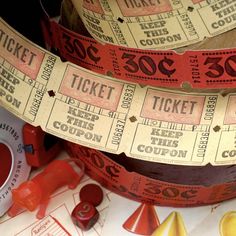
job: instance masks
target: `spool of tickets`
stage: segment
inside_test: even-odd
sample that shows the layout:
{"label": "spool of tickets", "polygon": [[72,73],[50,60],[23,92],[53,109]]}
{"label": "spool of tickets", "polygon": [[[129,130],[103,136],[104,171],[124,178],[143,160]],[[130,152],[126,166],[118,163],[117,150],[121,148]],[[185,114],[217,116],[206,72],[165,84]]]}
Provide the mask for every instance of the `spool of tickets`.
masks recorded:
{"label": "spool of tickets", "polygon": [[0,217],[8,210],[12,203],[11,196],[11,189],[16,188],[19,184],[28,179],[31,167],[27,164],[23,148],[22,131],[23,125],[26,123],[17,118],[10,113],[6,110],[0,107],[0,156],[1,154],[0,163]]}
{"label": "spool of tickets", "polygon": [[[195,102],[199,104],[203,92],[216,92],[223,95],[235,91],[235,85],[223,85],[224,80],[227,84],[229,74],[233,82],[236,75],[235,64],[236,60],[235,49],[236,44],[234,38],[236,32],[234,20],[235,9],[230,16],[222,18],[224,13],[220,8],[219,4],[205,1],[190,2],[184,1],[121,1],[102,1],[62,0],[59,24],[63,25],[68,31],[55,24],[53,32],[59,37],[52,39],[51,44],[55,46],[62,58],[97,72],[123,79],[130,78],[132,82],[137,82],[158,87],[166,87],[175,88],[175,92],[159,93],[152,91],[147,92],[146,98],[150,97],[144,104],[141,113],[144,120],[136,130],[136,134],[143,135],[143,139],[139,141],[134,140],[131,148],[132,157],[128,157],[123,153],[118,155],[107,152],[101,152],[83,147],[66,141],[66,150],[74,156],[82,156],[90,175],[112,190],[132,199],[164,205],[179,206],[191,206],[216,203],[236,196],[235,188],[236,184],[236,165],[222,165],[214,166],[210,164],[204,165],[178,165],[178,161],[172,164],[171,158],[185,158],[188,152],[186,146],[193,146],[192,155],[201,159],[206,155],[212,155],[204,149],[209,145],[209,132],[219,132],[220,126],[211,127],[212,122],[210,117],[215,108],[216,97],[212,94],[204,100],[202,108],[205,112],[205,117],[197,118],[201,109],[194,115],[195,121],[191,118]],[[187,55],[191,70],[189,75],[187,67],[182,69],[184,78],[179,87],[173,85],[172,79],[176,68],[171,67],[172,62],[169,55],[179,55],[179,67],[187,62],[183,55]],[[105,51],[110,52],[109,58],[99,65],[100,57],[96,54],[99,46],[92,47],[95,43],[92,39],[100,43]],[[191,140],[190,130],[187,126],[194,123],[200,129],[197,135],[191,142],[181,141],[183,134]],[[234,156],[235,151],[232,143],[228,149],[219,147],[221,157],[226,158]],[[120,134],[123,126],[121,119],[117,122],[113,137],[115,143],[115,136]],[[226,115],[224,125],[235,126],[235,119]],[[204,65],[209,65],[210,70],[206,71],[203,67],[199,67],[200,56],[209,56],[202,60]],[[189,91],[196,91],[195,95],[187,92],[185,99],[177,92],[183,89]],[[156,68],[167,78],[165,83],[155,81],[164,81],[164,78],[154,76]],[[219,85],[209,86],[217,76],[223,78]],[[109,61],[113,62],[113,70],[102,70]],[[206,85],[201,85],[201,78],[209,75]],[[169,158],[169,162],[159,163],[155,159]],[[221,77],[220,73],[228,67],[228,74]],[[121,66],[126,70],[122,78],[121,71]],[[233,127],[231,141],[235,140]],[[222,55],[230,56],[222,60]],[[221,60],[228,63],[222,66]],[[235,103],[233,93],[231,102]],[[118,56],[118,50],[123,52]],[[195,55],[190,55],[194,49]],[[155,58],[156,54],[162,58]],[[146,161],[144,155],[149,157]],[[155,100],[152,104],[151,97]],[[132,91],[131,87],[126,91]]]}

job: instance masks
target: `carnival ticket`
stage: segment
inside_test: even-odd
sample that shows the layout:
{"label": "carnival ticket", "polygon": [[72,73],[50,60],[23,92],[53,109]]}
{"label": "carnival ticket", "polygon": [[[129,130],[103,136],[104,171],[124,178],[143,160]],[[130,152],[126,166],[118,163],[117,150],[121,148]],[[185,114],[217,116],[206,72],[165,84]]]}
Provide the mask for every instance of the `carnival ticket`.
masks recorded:
{"label": "carnival ticket", "polygon": [[118,0],[114,1],[102,0],[91,0],[85,1],[79,0],[71,0],[89,33],[99,42],[106,43],[135,48],[148,49],[164,49],[177,48],[199,42],[206,38],[214,36],[235,28],[236,14],[235,0],[151,0]]}
{"label": "carnival ticket", "polygon": [[117,154],[124,152],[128,156],[148,161],[186,165],[204,165],[208,163],[215,165],[224,165],[235,164],[236,158],[236,93],[222,94],[218,93],[194,92],[189,93],[150,86],[142,86],[133,82],[127,82],[93,72],[69,62],[64,62],[57,56],[31,42],[11,28],[8,24],[1,19],[0,26],[0,104],[20,118],[35,126],[39,125],[47,132],[69,141],[100,150]]}

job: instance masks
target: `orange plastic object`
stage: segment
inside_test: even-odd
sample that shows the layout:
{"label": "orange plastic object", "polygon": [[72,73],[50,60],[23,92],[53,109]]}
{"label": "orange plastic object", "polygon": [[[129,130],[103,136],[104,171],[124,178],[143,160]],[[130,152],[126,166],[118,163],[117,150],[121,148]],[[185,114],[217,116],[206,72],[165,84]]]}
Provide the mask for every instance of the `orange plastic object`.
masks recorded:
{"label": "orange plastic object", "polygon": [[35,127],[29,124],[25,124],[23,128],[23,132],[24,148],[27,161],[27,162],[30,166],[39,167],[40,167],[46,164],[57,156],[61,150],[61,146],[59,138],[47,133],[42,130],[40,126]]}
{"label": "orange plastic object", "polygon": [[154,207],[153,205],[142,203],[135,211],[125,222],[123,225],[123,228],[133,233],[142,235],[146,235],[150,236],[153,231],[160,225],[159,220]]}
{"label": "orange plastic object", "polygon": [[[30,180],[22,183],[18,188],[12,190],[12,197],[13,203],[12,207],[8,210],[8,215],[12,217],[18,214],[23,210],[26,209],[30,211],[34,211],[39,205],[39,209],[36,216],[39,220],[45,216],[46,209],[52,193],[57,189],[67,184],[70,189],[74,189],[79,183],[84,174],[84,164],[77,159],[69,159],[67,160],[55,160],[48,164],[48,166],[40,173],[34,177]],[[67,163],[72,161],[76,162],[80,166],[81,170],[78,174],[69,163]]]}

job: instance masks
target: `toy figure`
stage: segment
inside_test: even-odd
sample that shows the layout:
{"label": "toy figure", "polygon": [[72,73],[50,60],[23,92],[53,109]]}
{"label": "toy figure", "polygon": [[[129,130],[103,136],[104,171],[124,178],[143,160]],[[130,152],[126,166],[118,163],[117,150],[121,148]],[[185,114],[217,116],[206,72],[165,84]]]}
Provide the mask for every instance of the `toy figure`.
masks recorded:
{"label": "toy figure", "polygon": [[[32,179],[22,183],[18,188],[12,190],[12,197],[13,203],[12,207],[8,211],[8,215],[12,217],[22,212],[25,208],[30,211],[34,211],[39,205],[39,209],[36,216],[38,219],[42,219],[45,215],[46,209],[50,199],[51,194],[57,189],[67,184],[70,189],[74,189],[79,183],[84,173],[84,164],[77,159],[72,158],[65,160],[55,160],[48,164],[48,166],[40,173],[34,177]],[[72,161],[78,163],[81,169],[80,173],[77,173],[69,163],[67,163]]]}

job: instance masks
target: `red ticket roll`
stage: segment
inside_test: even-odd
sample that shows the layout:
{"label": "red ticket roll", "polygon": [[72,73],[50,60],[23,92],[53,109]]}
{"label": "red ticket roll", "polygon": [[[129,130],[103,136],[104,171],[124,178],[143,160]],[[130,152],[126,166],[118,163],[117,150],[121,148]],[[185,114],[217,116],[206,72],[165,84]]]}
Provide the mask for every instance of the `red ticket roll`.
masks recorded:
{"label": "red ticket roll", "polygon": [[156,163],[140,161],[124,156],[118,156],[105,153],[66,141],[65,148],[71,157],[79,158],[86,165],[87,174],[107,188],[121,195],[134,200],[142,202],[147,202],[153,204],[180,207],[186,207],[213,204],[236,197],[236,165],[215,167],[209,165],[200,167],[171,165]]}
{"label": "red ticket roll", "polygon": [[105,153],[110,159],[125,167],[127,171],[133,171],[146,176],[159,180],[177,184],[196,185],[210,186],[218,184],[223,184],[228,182],[232,182],[236,181],[236,165],[214,166],[208,164],[205,166],[191,166],[156,163],[151,162],[128,157],[124,154],[117,155],[109,153]]}

